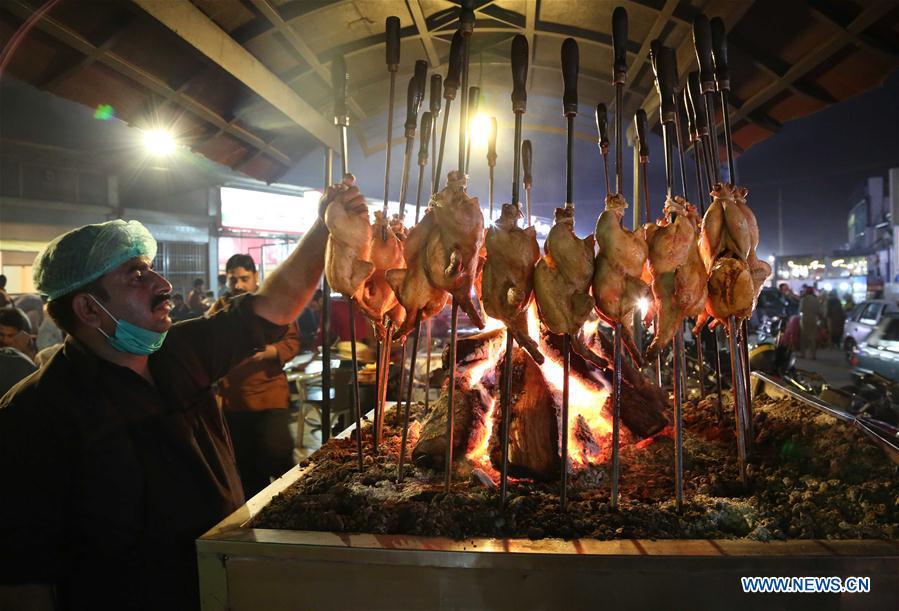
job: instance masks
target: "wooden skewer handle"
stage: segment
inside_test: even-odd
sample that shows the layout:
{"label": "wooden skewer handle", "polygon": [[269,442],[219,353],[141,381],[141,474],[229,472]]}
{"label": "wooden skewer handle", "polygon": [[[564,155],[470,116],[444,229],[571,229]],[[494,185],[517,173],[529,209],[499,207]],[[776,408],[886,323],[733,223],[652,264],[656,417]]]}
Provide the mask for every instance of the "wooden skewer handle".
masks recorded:
{"label": "wooden skewer handle", "polygon": [[704,102],[702,96],[700,81],[700,76],[698,72],[693,71],[688,74],[687,88],[695,124],[696,131],[702,135],[708,134],[708,119]]}
{"label": "wooden skewer handle", "polygon": [[715,17],[710,22],[715,79],[719,91],[725,91],[730,89],[729,78],[728,53],[724,21],[719,17]]}
{"label": "wooden skewer handle", "polygon": [[497,134],[497,122],[496,117],[490,117],[490,126],[488,136],[488,143],[487,158],[489,167],[495,167],[497,156],[496,146]]}
{"label": "wooden skewer handle", "polygon": [[436,73],[431,75],[430,82],[430,100],[429,109],[434,119],[437,117],[441,110],[442,101],[442,76]]}
{"label": "wooden skewer handle", "polygon": [[695,49],[698,64],[700,68],[700,79],[702,86],[702,93],[714,90],[714,73],[712,56],[711,37],[711,33],[709,21],[705,15],[699,14],[694,18],[692,30]]}
{"label": "wooden skewer handle", "polygon": [[595,116],[595,120],[599,139],[598,144],[602,151],[607,151],[609,146],[608,127],[608,118],[607,107],[603,102],[596,105]]}
{"label": "wooden skewer handle", "polygon": [[636,113],[634,119],[638,142],[640,163],[647,163],[649,160],[649,156],[650,152],[646,135],[647,127],[647,116],[645,110],[641,108]]}
{"label": "wooden skewer handle", "polygon": [[454,100],[459,89],[463,58],[463,35],[461,30],[457,30],[453,36],[451,43],[447,75],[443,82],[443,98],[450,100]]}
{"label": "wooden skewer handle", "polygon": [[346,95],[347,83],[349,76],[347,72],[346,63],[344,58],[341,54],[332,61],[332,87],[334,95],[334,101],[333,112],[335,125],[348,125],[348,117],[346,101]]}
{"label": "wooden skewer handle", "polygon": [[407,112],[405,124],[405,137],[414,137],[418,119],[417,114],[422,98],[422,93],[419,86],[419,82],[414,76],[410,78],[407,89]]}
{"label": "wooden skewer handle", "polygon": [[526,189],[530,189],[533,181],[532,176],[532,167],[533,155],[532,142],[529,140],[523,140],[521,147],[521,151],[523,171],[523,183]]}
{"label": "wooden skewer handle", "polygon": [[418,162],[420,166],[427,165],[429,156],[429,145],[432,133],[432,116],[431,112],[427,111],[421,115],[420,130],[420,147],[418,155]]}
{"label": "wooden skewer handle", "polygon": [[626,57],[628,37],[628,20],[627,11],[622,7],[617,7],[614,11],[612,17],[612,34],[614,55],[613,58],[613,84],[625,84],[627,75],[627,64]]}

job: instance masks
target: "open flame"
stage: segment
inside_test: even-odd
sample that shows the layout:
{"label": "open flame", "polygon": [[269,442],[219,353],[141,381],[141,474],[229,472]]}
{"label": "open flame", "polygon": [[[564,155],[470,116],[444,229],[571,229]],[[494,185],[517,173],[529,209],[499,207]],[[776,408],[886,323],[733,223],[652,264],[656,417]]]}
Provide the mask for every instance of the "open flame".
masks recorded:
{"label": "open flame", "polygon": [[[603,456],[587,448],[577,434],[579,418],[588,428],[593,438],[597,440],[611,433],[611,423],[601,412],[609,395],[608,390],[582,378],[572,370],[569,377],[569,409],[568,436],[569,458],[572,465],[584,466],[599,461]],[[483,382],[489,373],[496,372],[497,378],[495,386],[498,391],[501,374],[498,370],[503,356],[506,339],[504,333],[500,341],[492,341],[487,358],[469,368],[466,373],[472,389],[478,389],[487,408],[485,426],[477,432],[479,436],[466,456],[472,463],[494,477],[498,475],[491,464],[489,453],[490,441],[493,435],[494,413],[499,407],[499,393],[485,391]],[[564,378],[563,364],[555,350],[542,341],[536,305],[532,304],[528,313],[528,334],[537,341],[546,360],[540,368],[552,392],[560,405]],[[487,328],[502,327],[502,323],[487,317]]]}

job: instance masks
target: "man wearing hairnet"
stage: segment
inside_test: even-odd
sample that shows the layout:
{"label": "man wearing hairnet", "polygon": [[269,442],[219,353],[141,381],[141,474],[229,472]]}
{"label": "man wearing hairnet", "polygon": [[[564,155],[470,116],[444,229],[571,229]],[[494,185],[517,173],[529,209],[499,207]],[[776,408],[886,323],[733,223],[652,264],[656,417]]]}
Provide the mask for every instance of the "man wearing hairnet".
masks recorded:
{"label": "man wearing hairnet", "polygon": [[[11,596],[49,591],[38,584],[51,584],[57,605],[65,609],[98,608],[172,610],[198,608],[199,601],[194,540],[245,502],[229,435],[210,388],[232,367],[279,338],[311,298],[322,272],[327,230],[320,217],[285,262],[268,277],[257,293],[237,297],[230,308],[209,318],[171,325],[171,284],[150,267],[157,243],[139,222],[114,221],[82,227],[54,239],[37,258],[33,269],[36,288],[49,298],[48,313],[69,336],[61,350],[40,370],[0,399],[0,481],[3,487],[0,519],[0,608]],[[348,182],[330,189],[321,200],[320,216],[328,204],[355,210],[366,207],[360,192]]]}

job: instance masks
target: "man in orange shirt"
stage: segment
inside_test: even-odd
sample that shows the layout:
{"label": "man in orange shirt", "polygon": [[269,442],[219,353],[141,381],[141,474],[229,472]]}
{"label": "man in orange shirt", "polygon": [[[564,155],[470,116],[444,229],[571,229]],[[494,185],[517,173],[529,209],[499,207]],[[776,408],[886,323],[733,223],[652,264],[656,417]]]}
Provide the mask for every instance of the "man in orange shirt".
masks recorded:
{"label": "man in orange shirt", "polygon": [[[300,343],[296,321],[290,323],[284,337],[234,367],[218,384],[218,394],[230,430],[238,468],[247,499],[252,497],[270,483],[270,479],[279,477],[293,466],[293,443],[289,430],[289,386],[282,366],[299,352]],[[247,254],[235,254],[225,263],[229,296],[221,298],[210,310],[208,316],[221,309],[227,308],[230,297],[255,292],[258,288],[258,274],[254,260]]]}

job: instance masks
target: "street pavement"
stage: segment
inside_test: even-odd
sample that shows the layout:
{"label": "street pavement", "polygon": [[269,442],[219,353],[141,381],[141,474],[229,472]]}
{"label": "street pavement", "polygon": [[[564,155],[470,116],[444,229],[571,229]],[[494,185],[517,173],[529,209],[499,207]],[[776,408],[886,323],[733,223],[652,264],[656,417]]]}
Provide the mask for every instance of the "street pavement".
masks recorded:
{"label": "street pavement", "polygon": [[818,373],[826,379],[829,385],[839,387],[851,384],[850,366],[843,351],[834,348],[818,349],[815,359],[801,358],[797,352],[796,368]]}

